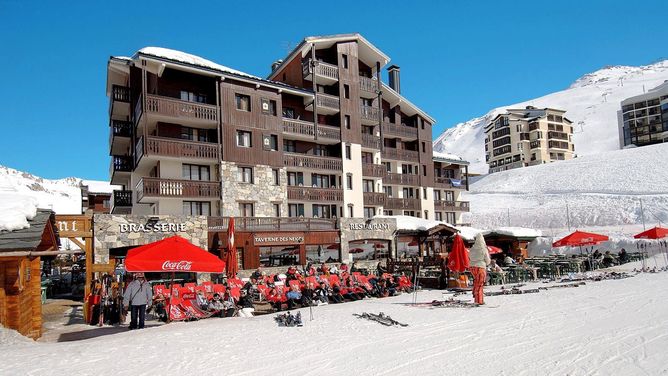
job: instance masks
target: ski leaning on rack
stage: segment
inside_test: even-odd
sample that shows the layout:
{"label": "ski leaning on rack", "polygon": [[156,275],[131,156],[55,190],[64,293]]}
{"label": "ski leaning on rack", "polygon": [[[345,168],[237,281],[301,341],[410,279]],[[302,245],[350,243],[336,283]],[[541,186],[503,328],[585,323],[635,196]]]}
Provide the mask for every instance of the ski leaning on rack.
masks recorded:
{"label": "ski leaning on rack", "polygon": [[358,318],[362,318],[377,322],[383,325],[388,326],[400,326],[405,327],[409,325],[407,324],[398,322],[382,312],[378,314],[364,312],[361,314],[352,314]]}

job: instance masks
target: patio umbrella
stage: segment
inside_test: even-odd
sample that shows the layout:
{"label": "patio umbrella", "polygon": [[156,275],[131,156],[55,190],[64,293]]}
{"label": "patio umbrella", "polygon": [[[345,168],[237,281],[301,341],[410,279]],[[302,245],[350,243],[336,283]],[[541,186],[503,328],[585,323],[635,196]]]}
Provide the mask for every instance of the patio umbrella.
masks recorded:
{"label": "patio umbrella", "polygon": [[340,248],[340,245],[336,243],[332,244],[331,244],[326,248],[329,250],[336,250]]}
{"label": "patio umbrella", "polygon": [[406,245],[410,247],[417,246],[418,246],[418,242],[414,240],[414,241],[409,242],[409,243]]}
{"label": "patio umbrella", "polygon": [[380,249],[386,248],[384,244],[382,243],[375,243],[373,248]]}
{"label": "patio umbrella", "polygon": [[634,238],[639,239],[656,239],[663,238],[668,236],[668,229],[660,227],[657,226],[649,230],[642,232],[638,234],[634,235]]}
{"label": "patio umbrella", "polygon": [[237,275],[238,269],[237,254],[235,244],[235,224],[234,217],[230,217],[227,232],[228,239],[227,243],[226,268],[226,274],[228,278],[232,278]]}
{"label": "patio umbrella", "polygon": [[125,267],[128,272],[196,272],[221,273],[225,268],[225,263],[217,257],[209,252],[194,245],[187,240],[179,236],[173,236],[144,246],[135,248],[129,251],[125,261]]}
{"label": "patio umbrella", "polygon": [[557,241],[552,244],[553,247],[576,246],[581,246],[594,245],[610,240],[607,236],[598,234],[579,231],[576,231]]}
{"label": "patio umbrella", "polygon": [[361,248],[354,248],[350,250],[349,249],[349,253],[355,254],[357,253],[361,253],[365,251]]}
{"label": "patio umbrella", "polygon": [[460,234],[456,234],[453,243],[451,251],[448,257],[448,267],[451,271],[459,273],[463,272],[470,266],[469,261],[469,257]]}
{"label": "patio umbrella", "polygon": [[490,255],[503,253],[503,250],[500,248],[494,246],[490,246],[488,245],[487,247]]}

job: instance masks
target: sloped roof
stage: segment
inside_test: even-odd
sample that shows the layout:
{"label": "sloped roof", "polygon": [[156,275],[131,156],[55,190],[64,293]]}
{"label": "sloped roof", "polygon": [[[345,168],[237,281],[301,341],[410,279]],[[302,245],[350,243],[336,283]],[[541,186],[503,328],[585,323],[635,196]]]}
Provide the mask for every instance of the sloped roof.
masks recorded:
{"label": "sloped roof", "polygon": [[10,231],[0,231],[0,253],[3,251],[28,250],[36,249],[42,241],[42,236],[47,225],[54,226],[53,212],[50,210],[42,210],[40,209],[32,220],[28,220],[30,227],[18,230]]}

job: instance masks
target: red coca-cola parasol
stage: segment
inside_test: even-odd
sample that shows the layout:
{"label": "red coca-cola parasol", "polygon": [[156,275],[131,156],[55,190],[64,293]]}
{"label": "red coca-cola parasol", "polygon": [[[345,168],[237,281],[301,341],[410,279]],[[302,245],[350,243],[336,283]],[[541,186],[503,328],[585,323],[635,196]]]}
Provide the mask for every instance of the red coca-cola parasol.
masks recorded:
{"label": "red coca-cola parasol", "polygon": [[227,250],[226,265],[227,269],[226,273],[228,278],[232,278],[236,276],[238,269],[237,252],[236,250],[234,237],[235,233],[235,224],[234,217],[230,217],[229,221],[227,233],[228,237],[227,246]]}
{"label": "red coca-cola parasol", "polygon": [[451,271],[460,273],[465,271],[470,265],[469,257],[462,239],[460,235],[456,234],[453,242],[452,249],[448,257],[448,267]]}
{"label": "red coca-cola parasol", "polygon": [[638,234],[634,235],[634,238],[639,239],[658,239],[666,237],[668,237],[668,229],[659,227],[656,227]]}
{"label": "red coca-cola parasol", "polygon": [[179,236],[174,236],[153,243],[135,248],[129,251],[125,263],[125,267],[128,272],[193,272],[222,273],[225,268],[225,263],[214,255],[194,245],[187,240]]}

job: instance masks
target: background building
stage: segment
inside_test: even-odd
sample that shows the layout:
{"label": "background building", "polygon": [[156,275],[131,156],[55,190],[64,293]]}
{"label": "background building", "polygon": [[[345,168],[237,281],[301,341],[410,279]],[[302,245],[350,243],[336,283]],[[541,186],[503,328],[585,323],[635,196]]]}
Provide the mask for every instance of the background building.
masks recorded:
{"label": "background building", "polygon": [[515,168],[535,165],[574,158],[575,148],[572,142],[573,127],[571,121],[564,117],[565,110],[548,108],[538,109],[528,105],[525,109],[507,109],[505,113],[497,115],[485,128],[486,137],[485,142],[486,159],[491,173]]}
{"label": "background building", "polygon": [[621,102],[621,111],[618,112],[620,135],[620,147],[632,145],[641,146],[654,144],[668,141],[668,81],[650,90],[646,93],[626,99]]}

